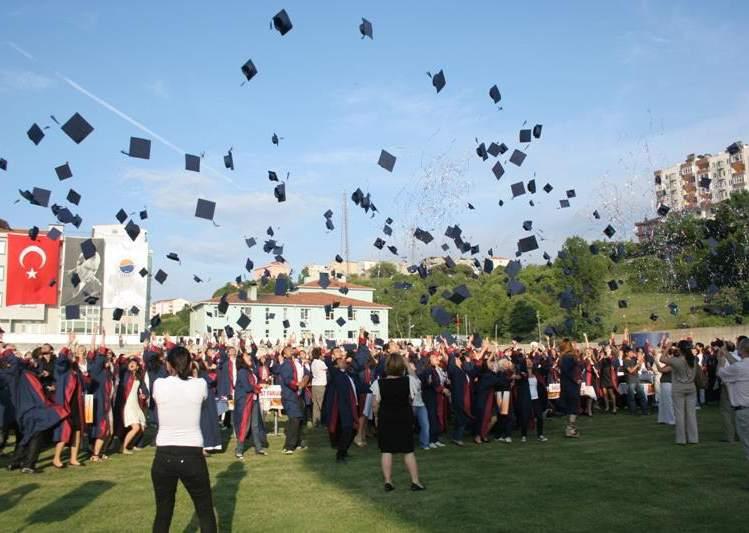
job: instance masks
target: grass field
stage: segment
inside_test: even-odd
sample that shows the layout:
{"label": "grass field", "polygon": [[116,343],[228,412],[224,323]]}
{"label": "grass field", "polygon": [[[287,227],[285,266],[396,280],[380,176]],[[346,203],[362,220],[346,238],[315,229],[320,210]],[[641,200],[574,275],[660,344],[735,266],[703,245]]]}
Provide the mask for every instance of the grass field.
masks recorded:
{"label": "grass field", "polygon": [[[410,493],[404,468],[395,469],[396,492],[383,493],[379,469],[379,454],[372,442],[366,450],[354,449],[349,464],[336,465],[324,431],[308,431],[309,450],[290,456],[280,455],[280,437],[271,437],[271,454],[265,458],[249,455],[243,464],[226,454],[210,457],[209,462],[220,531],[597,531],[749,531],[746,508],[749,466],[739,445],[722,444],[718,409],[710,406],[698,412],[702,444],[686,447],[675,446],[671,428],[657,425],[654,416],[601,415],[581,420],[581,440],[562,439],[562,419],[550,419],[546,433],[550,441],[543,444],[532,439],[527,443],[470,445],[463,449],[452,447],[416,453],[427,492]],[[149,531],[154,510],[149,473],[153,447],[133,456],[115,455],[106,463],[59,471],[51,468],[49,451],[42,457],[43,474],[25,475],[15,472],[0,471],[0,531]],[[172,531],[196,531],[189,497],[180,487]]]}

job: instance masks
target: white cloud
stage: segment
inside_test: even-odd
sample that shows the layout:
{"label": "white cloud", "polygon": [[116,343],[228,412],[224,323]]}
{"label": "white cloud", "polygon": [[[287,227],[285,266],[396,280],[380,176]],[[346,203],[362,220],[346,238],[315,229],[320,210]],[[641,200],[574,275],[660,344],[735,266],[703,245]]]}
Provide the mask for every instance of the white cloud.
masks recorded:
{"label": "white cloud", "polygon": [[55,80],[37,73],[31,71],[2,69],[0,72],[0,91],[4,92],[8,91],[29,90],[38,91],[47,89],[55,85]]}
{"label": "white cloud", "polygon": [[164,80],[159,79],[149,83],[145,83],[145,88],[155,96],[162,99],[169,99],[169,93],[168,89]]}

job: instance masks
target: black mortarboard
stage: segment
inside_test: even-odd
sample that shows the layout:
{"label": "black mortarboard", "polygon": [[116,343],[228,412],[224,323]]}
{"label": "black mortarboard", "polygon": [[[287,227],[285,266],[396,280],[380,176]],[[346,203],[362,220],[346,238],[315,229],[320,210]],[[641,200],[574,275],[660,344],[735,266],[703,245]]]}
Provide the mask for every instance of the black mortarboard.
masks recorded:
{"label": "black mortarboard", "polygon": [[138,307],[136,306],[132,306],[129,311],[133,315],[138,315],[140,311]]}
{"label": "black mortarboard", "polygon": [[245,269],[250,273],[252,273],[254,266],[254,265],[253,261],[249,258],[247,258],[245,266]]}
{"label": "black mortarboard", "polygon": [[398,252],[397,247],[393,245],[390,245],[387,247],[389,251],[395,255],[398,255]]}
{"label": "black mortarboard", "polygon": [[346,323],[346,321],[343,317],[339,317],[336,321],[339,327],[343,327]]}
{"label": "black mortarboard", "polygon": [[227,311],[229,307],[228,296],[228,294],[223,294],[225,295],[222,295],[219,302],[217,306],[217,309],[220,314],[225,314]]}
{"label": "black mortarboard", "polygon": [[246,63],[240,68],[247,81],[249,81],[259,72],[251,59],[248,59]]}
{"label": "black mortarboard", "polygon": [[379,315],[375,313],[371,313],[370,318],[372,323],[375,324],[379,324],[380,322]]}
{"label": "black mortarboard", "polygon": [[445,262],[446,267],[450,269],[455,268],[456,264],[454,260],[449,256],[445,256],[444,260]]}
{"label": "black mortarboard", "polygon": [[427,294],[422,294],[420,297],[419,301],[421,305],[425,305],[429,302],[429,298]]}
{"label": "black mortarboard", "polygon": [[525,187],[523,182],[518,182],[511,185],[511,190],[513,197],[514,198],[518,196],[526,194],[525,193]]}
{"label": "black mortarboard", "polygon": [[670,210],[670,207],[664,204],[662,204],[658,206],[657,212],[659,216],[666,216]]}
{"label": "black mortarboard", "polygon": [[289,32],[293,27],[291,20],[284,8],[273,17],[272,22],[274,27],[282,36]]}
{"label": "black mortarboard", "polygon": [[453,290],[452,294],[449,299],[452,303],[459,304],[461,303],[472,295],[466,285],[460,285]]}
{"label": "black mortarboard", "polygon": [[62,234],[58,229],[53,227],[49,230],[48,231],[46,235],[50,240],[56,241]]}
{"label": "black mortarboard", "polygon": [[596,255],[599,253],[599,249],[597,245],[593,244],[592,243],[589,247],[590,252],[592,255]]}
{"label": "black mortarboard", "polygon": [[383,228],[383,233],[389,236],[393,235],[392,234],[392,229],[389,225],[385,225]]}
{"label": "black mortarboard", "polygon": [[7,160],[3,158],[0,158],[0,169],[4,171],[7,171]]}
{"label": "black mortarboard", "polygon": [[449,245],[445,243],[444,242],[441,246],[441,248],[443,251],[447,251],[449,249]]}
{"label": "black mortarboard", "polygon": [[414,233],[414,237],[425,244],[429,244],[433,240],[433,236],[427,231],[422,230],[417,227]]}
{"label": "black mortarboard", "polygon": [[600,215],[598,211],[594,209],[593,216],[596,219],[600,219]]}
{"label": "black mortarboard", "polygon": [[74,288],[79,286],[81,280],[77,272],[73,272],[70,277],[70,281]]}
{"label": "black mortarboard", "polygon": [[492,168],[492,171],[494,174],[497,180],[499,180],[503,175],[505,171],[502,165],[498,160]]}
{"label": "black mortarboard", "polygon": [[131,238],[132,242],[136,240],[140,233],[140,227],[136,224],[131,219],[125,227],[126,234]]}
{"label": "black mortarboard", "polygon": [[174,252],[170,252],[166,255],[167,259],[169,259],[177,262],[181,262],[180,261],[178,254]]}
{"label": "black mortarboard", "polygon": [[286,201],[285,183],[279,183],[274,189],[274,195],[278,202],[281,203]]}
{"label": "black mortarboard", "polygon": [[521,129],[519,133],[519,142],[522,143],[526,143],[531,142],[531,130],[529,129]]}
{"label": "black mortarboard", "polygon": [[325,224],[327,230],[331,231],[335,229],[334,225],[331,219],[326,219]]}
{"label": "black mortarboard", "polygon": [[274,171],[269,170],[268,173],[268,177],[269,181],[279,182],[279,180],[276,172]]}
{"label": "black mortarboard", "polygon": [[348,287],[340,287],[338,290],[338,292],[344,295],[348,294],[349,290]]}
{"label": "black mortarboard", "polygon": [[525,293],[526,289],[525,285],[516,279],[512,278],[514,279],[509,280],[507,284],[507,292],[509,296],[517,295]]}
{"label": "black mortarboard", "polygon": [[139,216],[141,220],[145,220],[148,218],[148,214],[147,210],[144,209],[139,212]]}
{"label": "black mortarboard", "polygon": [[195,215],[196,217],[212,221],[214,217],[216,204],[215,202],[202,199],[197,200]]}
{"label": "black mortarboard", "polygon": [[529,193],[534,194],[536,193],[536,186],[535,179],[531,179],[528,183],[527,185],[527,189]]}
{"label": "black mortarboard", "polygon": [[489,94],[490,97],[495,104],[499,103],[501,99],[501,94],[499,90],[497,85],[493,85],[490,89]]}
{"label": "black mortarboard", "polygon": [[269,236],[273,237],[274,235],[274,231],[272,228],[272,226],[269,226],[266,231],[266,234]]}
{"label": "black mortarboard", "polygon": [[200,157],[192,154],[185,154],[185,170],[197,172],[200,172]]}
{"label": "black mortarboard", "polygon": [[443,70],[441,70],[432,77],[432,84],[435,88],[437,93],[438,93],[443,89],[446,84],[445,76]]}
{"label": "black mortarboard", "polygon": [[82,221],[82,219],[79,214],[78,216],[77,213],[73,218],[71,222],[73,226],[77,227],[75,228],[80,228]]}
{"label": "black mortarboard", "polygon": [[618,301],[618,306],[620,309],[627,308],[628,306],[628,301],[623,299]]}
{"label": "black mortarboard", "polygon": [[650,318],[651,321],[657,321],[659,317],[658,316],[657,314],[653,313],[651,313],[649,318]]}
{"label": "black mortarboard", "polygon": [[155,274],[154,278],[158,283],[163,284],[166,279],[167,279],[168,275],[167,273],[160,269],[159,269],[157,273]]}
{"label": "black mortarboard", "polygon": [[668,304],[668,305],[670,312],[673,315],[677,315],[679,310],[679,305],[673,302],[672,302]]}
{"label": "black mortarboard", "polygon": [[561,199],[560,201],[559,199],[560,208],[568,208],[570,207],[570,203],[569,200],[565,199]]}
{"label": "black mortarboard", "polygon": [[611,225],[607,225],[607,226],[603,231],[603,232],[608,238],[612,238],[616,231]]}
{"label": "black mortarboard", "polygon": [[90,239],[86,239],[80,243],[80,248],[84,258],[88,259],[96,255],[97,250],[94,242]]}
{"label": "black mortarboard", "polygon": [[75,205],[78,205],[81,199],[81,195],[74,190],[70,189],[66,197],[67,201]]}
{"label": "black mortarboard", "polygon": [[427,288],[428,291],[430,295],[432,295],[436,294],[437,288],[437,286],[435,285],[429,285]]}
{"label": "black mortarboard", "polygon": [[494,262],[489,258],[485,258],[484,260],[483,267],[483,271],[488,274],[490,275],[494,268]]}
{"label": "black mortarboard", "polygon": [[41,128],[35,123],[31,127],[27,132],[27,135],[32,142],[36,145],[38,145],[44,137],[45,135]]}
{"label": "black mortarboard", "polygon": [[226,169],[234,170],[234,166],[232,150],[230,148],[227,154],[223,156],[224,164]]}
{"label": "black mortarboard", "polygon": [[290,328],[290,324],[289,320],[285,319],[284,319],[282,323],[283,327],[286,329]]}
{"label": "black mortarboard", "polygon": [[533,128],[533,135],[536,139],[540,138],[543,126],[540,124],[536,124]]}
{"label": "black mortarboard", "polygon": [[80,318],[80,309],[78,305],[65,305],[65,320],[75,320]]}
{"label": "black mortarboard", "polygon": [[127,155],[134,158],[138,158],[147,160],[150,159],[151,144],[151,140],[142,138],[134,137],[130,137],[129,149]]}
{"label": "black mortarboard", "polygon": [[501,198],[498,203],[498,204],[501,208],[504,204],[504,202]]}
{"label": "black mortarboard", "polygon": [[61,128],[76,144],[80,144],[94,129],[79,113],[75,113]]}
{"label": "black mortarboard", "polygon": [[161,323],[161,319],[160,314],[156,314],[151,318],[150,323],[152,329],[158,327]]}
{"label": "black mortarboard", "polygon": [[118,221],[118,222],[123,223],[128,219],[128,215],[126,211],[125,210],[121,208],[116,214],[115,216]]}
{"label": "black mortarboard", "polygon": [[341,254],[337,254],[335,257],[335,261],[339,263],[342,263],[344,261],[342,256],[339,255]]}
{"label": "black mortarboard", "polygon": [[523,229],[527,231],[531,231],[533,222],[530,220],[525,220],[522,225]]}
{"label": "black mortarboard", "polygon": [[566,193],[567,198],[572,198],[576,197],[576,193],[574,189],[569,189],[571,190],[567,190]]}
{"label": "black mortarboard", "polygon": [[385,150],[381,150],[381,153],[378,161],[378,165],[392,173],[397,158]]}
{"label": "black mortarboard", "polygon": [[617,290],[619,287],[619,285],[616,280],[611,280],[607,282],[607,284],[610,290],[613,291]]}
{"label": "black mortarboard", "polygon": [[500,146],[498,145],[494,142],[492,142],[487,149],[487,152],[494,157],[497,157],[500,153]]}
{"label": "black mortarboard", "polygon": [[482,142],[482,143],[477,146],[476,151],[477,155],[483,160],[485,161],[488,159],[488,155],[485,143]]}
{"label": "black mortarboard", "polygon": [[538,249],[539,247],[535,236],[531,235],[531,236],[523,238],[518,241],[518,250],[522,253],[529,252]]}
{"label": "black mortarboard", "polygon": [[248,247],[249,248],[253,248],[251,247],[255,246],[256,242],[255,238],[251,237],[249,238],[245,238],[245,242]]}
{"label": "black mortarboard", "polygon": [[148,275],[149,274],[148,270],[144,267],[139,270],[139,275],[142,277],[144,277]]}
{"label": "black mortarboard", "polygon": [[574,293],[573,293],[571,289],[565,289],[559,296],[559,304],[561,308],[566,309],[571,309],[578,304],[578,300]]}
{"label": "black mortarboard", "polygon": [[522,165],[526,157],[525,153],[519,150],[515,149],[512,154],[509,161],[519,167]]}
{"label": "black mortarboard", "polygon": [[36,226],[31,226],[33,227],[28,230],[28,235],[31,240],[36,240],[37,237],[39,233],[39,228]]}
{"label": "black mortarboard", "polygon": [[703,176],[700,180],[700,187],[704,188],[705,189],[709,189],[711,184],[711,180],[708,176]]}
{"label": "black mortarboard", "polygon": [[73,175],[69,163],[65,163],[55,168],[55,171],[59,180],[61,181],[72,177]]}
{"label": "black mortarboard", "polygon": [[120,320],[124,313],[124,309],[120,308],[115,308],[113,311],[112,316],[112,320],[116,321]]}
{"label": "black mortarboard", "polygon": [[507,263],[504,270],[506,274],[511,277],[515,277],[520,272],[522,268],[522,264],[517,260],[512,260]]}
{"label": "black mortarboard", "polygon": [[278,276],[275,281],[274,294],[277,296],[282,296],[286,295],[288,288],[288,279],[284,276]]}
{"label": "black mortarboard", "polygon": [[243,313],[241,313],[239,318],[236,322],[236,323],[242,330],[246,329],[249,324],[250,324],[251,320],[248,316]]}
{"label": "black mortarboard", "polygon": [[551,192],[553,190],[553,186],[550,185],[552,184],[547,183],[543,188],[543,189],[547,194]]}
{"label": "black mortarboard", "polygon": [[449,313],[441,306],[437,306],[431,309],[431,315],[434,321],[438,323],[441,326],[446,326],[452,322],[453,316]]}
{"label": "black mortarboard", "polygon": [[234,329],[229,325],[225,325],[224,330],[227,338],[231,339],[234,335]]}
{"label": "black mortarboard", "polygon": [[364,18],[362,18],[362,21],[359,26],[359,30],[363,38],[368,37],[373,40],[373,27],[371,22]]}
{"label": "black mortarboard", "polygon": [[326,289],[327,289],[330,284],[330,277],[329,273],[325,272],[320,272],[319,275],[318,283],[321,288]]}
{"label": "black mortarboard", "polygon": [[49,201],[51,195],[51,191],[45,189],[34,187],[31,193],[31,204],[44,207],[48,207]]}

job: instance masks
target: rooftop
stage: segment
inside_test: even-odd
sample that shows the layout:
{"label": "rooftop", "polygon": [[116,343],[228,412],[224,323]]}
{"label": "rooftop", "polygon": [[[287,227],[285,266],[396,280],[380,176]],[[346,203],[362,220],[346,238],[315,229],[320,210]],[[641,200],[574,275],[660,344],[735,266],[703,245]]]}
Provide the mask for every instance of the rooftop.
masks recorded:
{"label": "rooftop", "polygon": [[[354,289],[367,290],[374,291],[374,288],[362,285],[355,284],[351,283],[343,283],[338,280],[331,278],[329,284],[328,289],[332,288],[335,289],[346,287],[350,289]],[[298,286],[304,288],[322,288],[318,280],[314,280]]]}
{"label": "rooftop", "polygon": [[[257,300],[241,300],[238,293],[233,293],[228,296],[227,300],[230,304],[253,305],[271,305],[300,306],[321,307],[338,302],[342,307],[351,306],[355,308],[378,309],[389,309],[390,307],[386,305],[364,301],[346,297],[342,295],[334,295],[329,293],[319,292],[296,293],[290,293],[285,296],[280,296],[269,294],[259,294]],[[204,304],[217,304],[222,299],[218,298],[214,298],[200,303]]]}

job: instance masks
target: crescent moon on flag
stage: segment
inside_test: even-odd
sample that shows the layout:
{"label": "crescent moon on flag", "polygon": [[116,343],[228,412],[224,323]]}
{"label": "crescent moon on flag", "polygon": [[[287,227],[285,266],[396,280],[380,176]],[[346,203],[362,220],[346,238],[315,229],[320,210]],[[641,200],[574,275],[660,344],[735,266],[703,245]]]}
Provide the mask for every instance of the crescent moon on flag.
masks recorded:
{"label": "crescent moon on flag", "polygon": [[38,269],[44,268],[47,259],[45,251],[39,246],[32,245],[27,247],[23,250],[19,256],[19,262],[22,268],[25,268],[24,261],[27,255],[34,253],[40,256],[42,262]]}

